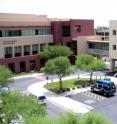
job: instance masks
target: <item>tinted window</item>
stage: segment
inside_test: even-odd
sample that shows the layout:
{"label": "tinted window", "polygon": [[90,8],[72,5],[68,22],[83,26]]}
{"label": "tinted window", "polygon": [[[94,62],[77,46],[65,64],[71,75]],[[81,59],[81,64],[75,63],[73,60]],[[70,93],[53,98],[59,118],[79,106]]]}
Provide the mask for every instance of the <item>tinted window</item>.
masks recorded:
{"label": "tinted window", "polygon": [[98,88],[102,88],[102,85],[100,84],[98,84]]}
{"label": "tinted window", "polygon": [[42,96],[38,97],[38,100],[46,99],[46,97],[45,96]]}
{"label": "tinted window", "polygon": [[105,86],[102,87],[106,90],[109,90],[109,87]]}

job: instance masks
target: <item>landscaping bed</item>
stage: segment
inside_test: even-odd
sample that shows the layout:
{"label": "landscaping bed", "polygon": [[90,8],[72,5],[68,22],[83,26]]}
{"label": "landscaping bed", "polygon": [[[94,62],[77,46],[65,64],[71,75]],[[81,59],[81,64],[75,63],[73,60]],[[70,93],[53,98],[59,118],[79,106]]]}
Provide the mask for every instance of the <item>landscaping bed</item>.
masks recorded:
{"label": "landscaping bed", "polygon": [[63,81],[62,85],[63,87],[63,89],[58,88],[60,87],[60,86],[59,82],[49,83],[45,85],[44,86],[44,87],[53,92],[57,94],[62,93],[68,91],[70,91],[72,89],[73,90],[77,88],[81,88],[86,87],[93,85],[96,81],[97,80],[92,80],[92,82],[89,81],[89,79],[70,79],[72,80],[67,80]]}

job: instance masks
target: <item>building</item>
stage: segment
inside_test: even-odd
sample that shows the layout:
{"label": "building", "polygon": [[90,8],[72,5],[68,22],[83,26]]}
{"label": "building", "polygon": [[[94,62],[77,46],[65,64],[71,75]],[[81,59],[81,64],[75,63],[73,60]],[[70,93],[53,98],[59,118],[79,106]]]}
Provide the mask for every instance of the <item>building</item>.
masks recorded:
{"label": "building", "polygon": [[115,66],[115,62],[117,61],[117,20],[112,20],[109,22],[110,36],[110,40],[109,53],[110,58],[111,62],[111,70],[114,70]]}
{"label": "building", "polygon": [[101,36],[97,36],[93,35],[94,36],[80,36],[74,39],[75,40],[77,41],[77,55],[79,56],[83,54],[87,54],[87,53],[94,56],[98,58],[103,58],[107,60],[109,57],[109,41],[105,41],[101,40],[102,37]]}
{"label": "building", "polygon": [[43,64],[43,62],[40,58],[38,54],[39,52],[44,50],[48,45],[55,44],[60,44],[65,45],[69,47],[73,50],[73,55],[77,55],[77,41],[73,39],[77,38],[75,37],[83,36],[87,36],[94,35],[94,20],[85,20],[73,19],[61,20],[55,19],[57,20],[48,19],[47,16],[42,15],[22,14],[7,14],[1,13],[0,16],[0,64],[2,64],[11,69],[12,71],[17,73],[26,71],[27,72],[34,70],[38,71],[40,68],[41,64]]}
{"label": "building", "polygon": [[40,59],[38,55],[38,52],[43,50],[46,45],[53,43],[53,36],[51,33],[51,24],[47,17],[42,15],[38,16],[34,15],[20,14],[0,14],[0,57],[0,64],[2,64],[11,69],[12,71],[17,73],[25,71],[28,72],[32,70],[37,70],[37,72],[40,68]]}
{"label": "building", "polygon": [[97,36],[101,36],[101,40],[108,41],[109,41],[109,28],[105,28],[101,27],[103,28],[95,29],[95,35]]}

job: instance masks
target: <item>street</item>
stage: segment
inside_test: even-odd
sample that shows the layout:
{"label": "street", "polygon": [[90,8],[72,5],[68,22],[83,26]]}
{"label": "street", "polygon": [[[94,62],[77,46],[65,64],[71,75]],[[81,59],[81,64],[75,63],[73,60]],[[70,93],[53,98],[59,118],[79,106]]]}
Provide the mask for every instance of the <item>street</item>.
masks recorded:
{"label": "street", "polygon": [[[15,79],[14,81],[15,82],[9,85],[9,86],[11,90],[12,90],[27,91],[27,87],[33,84],[38,82],[39,83],[41,81],[45,80],[45,76],[36,76],[32,77],[27,77],[19,79]],[[57,117],[63,113],[67,112],[66,111],[56,105],[52,104],[54,103],[47,102],[47,111],[49,115],[53,117]]]}

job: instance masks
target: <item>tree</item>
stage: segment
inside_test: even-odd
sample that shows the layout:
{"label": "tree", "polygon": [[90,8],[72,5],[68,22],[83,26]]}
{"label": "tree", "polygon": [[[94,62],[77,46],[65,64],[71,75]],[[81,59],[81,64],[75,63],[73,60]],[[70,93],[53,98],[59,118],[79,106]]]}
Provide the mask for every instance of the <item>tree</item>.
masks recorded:
{"label": "tree", "polygon": [[101,60],[95,58],[91,55],[83,55],[79,57],[78,57],[76,61],[76,67],[79,69],[84,70],[90,72],[90,82],[92,82],[92,76],[94,71],[99,71],[105,69],[105,63]]}
{"label": "tree", "polygon": [[46,59],[51,59],[61,56],[67,56],[67,57],[71,55],[72,53],[72,51],[70,50],[71,49],[65,46],[57,45],[55,46],[48,46],[48,48],[41,52],[39,54],[40,57]]}
{"label": "tree", "polygon": [[58,76],[60,84],[60,89],[62,89],[62,80],[63,76],[64,76],[69,73],[70,73],[70,69],[71,65],[68,58],[66,57],[57,57],[54,59],[52,59],[47,62],[44,68],[44,72],[47,74],[56,74]]}
{"label": "tree", "polygon": [[4,85],[9,83],[12,82],[13,82],[12,76],[12,72],[8,69],[5,67],[1,65],[0,66],[0,85]]}
{"label": "tree", "polygon": [[4,93],[0,94],[0,97],[3,101],[3,107],[1,109],[0,114],[4,114],[3,113],[5,114],[4,118],[6,122],[5,124],[9,124],[10,123],[12,119],[18,115],[21,115],[24,119],[29,118],[32,116],[33,116],[37,117],[46,115],[46,108],[40,105],[36,102],[36,97],[34,101],[34,97],[28,96],[25,95],[18,92],[7,92],[9,93]]}

